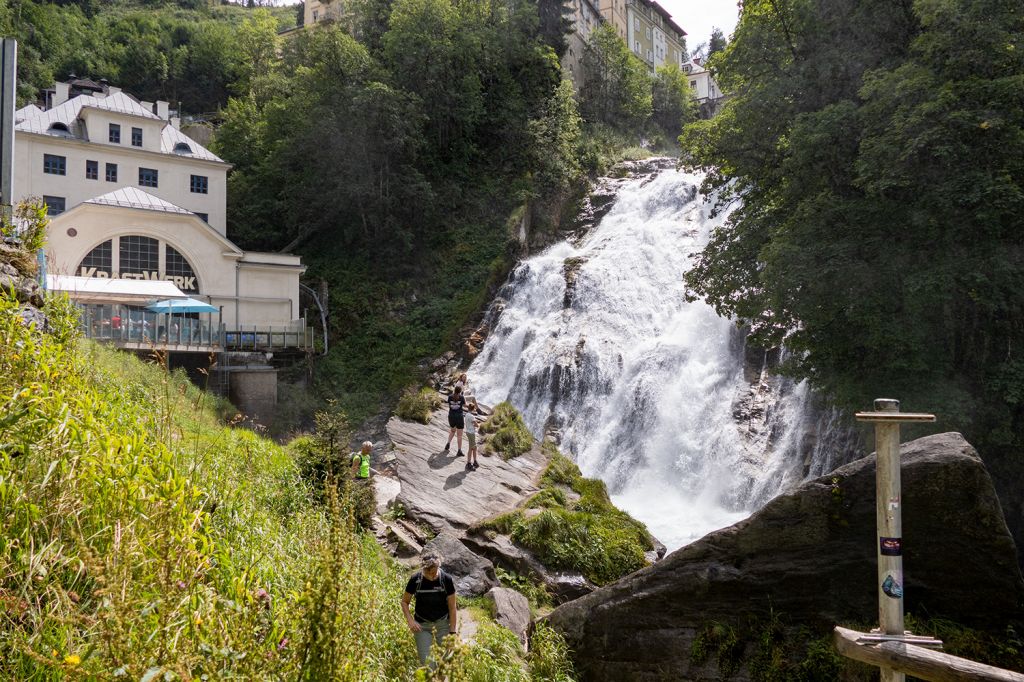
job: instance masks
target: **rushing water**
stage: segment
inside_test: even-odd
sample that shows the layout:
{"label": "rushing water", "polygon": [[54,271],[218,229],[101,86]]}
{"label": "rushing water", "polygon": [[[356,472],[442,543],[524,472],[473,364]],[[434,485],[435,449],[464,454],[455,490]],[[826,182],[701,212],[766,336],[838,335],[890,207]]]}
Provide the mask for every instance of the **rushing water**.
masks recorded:
{"label": "rushing water", "polygon": [[561,242],[519,264],[490,312],[491,332],[482,351],[470,368],[471,387],[482,401],[492,404],[508,399],[521,411],[535,435],[553,435],[587,475],[606,481],[615,503],[646,523],[671,550],[743,517],[777,494],[823,466],[806,442],[816,419],[808,410],[809,392],[804,385],[776,379],[744,362],[743,336],[732,321],[721,318],[703,302],[685,302],[683,276],[712,229],[726,219],[728,210],[712,218],[712,206],[697,190],[702,177],[670,169],[628,181],[619,190],[613,209],[577,244]]}

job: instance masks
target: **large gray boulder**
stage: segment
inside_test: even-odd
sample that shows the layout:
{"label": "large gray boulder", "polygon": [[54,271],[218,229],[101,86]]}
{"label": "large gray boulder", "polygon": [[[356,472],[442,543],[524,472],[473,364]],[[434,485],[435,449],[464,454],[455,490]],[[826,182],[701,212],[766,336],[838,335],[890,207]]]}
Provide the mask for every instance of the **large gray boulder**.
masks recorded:
{"label": "large gray boulder", "polygon": [[[750,679],[749,669],[743,662],[733,675],[722,673],[714,660],[692,661],[692,645],[698,633],[709,624],[721,623],[738,627],[752,618],[788,622],[791,632],[802,626],[819,637],[838,624],[877,622],[875,486],[875,455],[870,455],[774,499],[752,517],[680,549],[658,563],[554,610],[549,622],[564,633],[584,680]],[[1000,630],[1022,613],[1024,585],[1012,541],[989,475],[973,448],[956,432],[922,438],[901,446],[905,601],[907,612],[947,617],[974,627]],[[751,643],[738,656],[745,662],[755,649]]]}
{"label": "large gray boulder", "polygon": [[481,596],[499,584],[493,565],[490,561],[473,553],[456,537],[449,533],[441,533],[424,546],[424,551],[431,550],[438,552],[442,558],[442,569],[454,578],[457,594],[464,596]]}
{"label": "large gray boulder", "polygon": [[527,639],[527,634],[531,621],[531,613],[528,599],[516,590],[502,587],[494,587],[485,596],[494,603],[494,618],[496,623],[512,631],[520,640],[521,644],[526,645]]}

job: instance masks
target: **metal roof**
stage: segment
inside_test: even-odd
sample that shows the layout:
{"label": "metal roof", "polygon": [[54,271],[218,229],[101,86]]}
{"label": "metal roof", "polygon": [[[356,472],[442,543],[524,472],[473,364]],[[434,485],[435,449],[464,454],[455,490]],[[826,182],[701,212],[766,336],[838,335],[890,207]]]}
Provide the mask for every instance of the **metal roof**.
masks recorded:
{"label": "metal roof", "polygon": [[[24,107],[15,113],[16,132],[25,132],[64,138],[71,138],[88,142],[89,136],[82,117],[82,109],[92,108],[146,119],[163,123],[161,134],[161,153],[221,163],[226,163],[206,148],[177,129],[168,122],[145,108],[132,97],[123,92],[116,92],[103,97],[79,95],[51,109],[45,111],[34,105]],[[180,143],[187,144],[192,151],[186,154],[174,149]],[[67,127],[67,132],[53,128],[55,123]]]}
{"label": "metal roof", "polygon": [[125,187],[87,200],[82,203],[87,203],[159,211],[173,213],[193,215],[193,212],[175,205],[139,189],[132,187]]}

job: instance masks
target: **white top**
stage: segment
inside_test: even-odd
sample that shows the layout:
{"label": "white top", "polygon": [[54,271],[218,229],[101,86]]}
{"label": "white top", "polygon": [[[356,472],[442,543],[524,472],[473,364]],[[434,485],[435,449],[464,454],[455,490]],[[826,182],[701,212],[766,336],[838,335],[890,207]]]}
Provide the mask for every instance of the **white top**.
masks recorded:
{"label": "white top", "polygon": [[475,435],[476,431],[475,414],[467,410],[464,415],[464,431],[466,434]]}

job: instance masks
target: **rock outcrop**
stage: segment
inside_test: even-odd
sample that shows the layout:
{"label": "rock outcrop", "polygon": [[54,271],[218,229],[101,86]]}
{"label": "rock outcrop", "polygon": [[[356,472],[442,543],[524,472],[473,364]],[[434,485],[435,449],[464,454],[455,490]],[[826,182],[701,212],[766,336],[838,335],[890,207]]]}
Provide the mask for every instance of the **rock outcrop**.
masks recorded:
{"label": "rock outcrop", "polygon": [[446,532],[440,534],[428,543],[423,549],[437,551],[443,559],[444,571],[453,577],[458,594],[465,596],[481,596],[499,584],[493,565],[490,561],[473,553],[454,535]]}
{"label": "rock outcrop", "polygon": [[465,469],[466,458],[456,456],[456,442],[453,438],[450,451],[443,450],[448,434],[446,412],[439,410],[433,414],[429,423],[425,425],[392,417],[387,426],[388,434],[398,452],[397,470],[401,488],[397,501],[410,517],[428,525],[436,532],[449,531],[460,537],[463,530],[493,515],[513,510],[525,499],[537,491],[537,482],[547,464],[547,459],[537,444],[529,451],[518,457],[505,461],[498,457],[480,455],[480,469],[471,471]]}
{"label": "rock outcrop", "polygon": [[518,636],[521,643],[525,645],[527,641],[527,633],[532,619],[529,602],[525,596],[515,590],[501,587],[494,587],[485,596],[494,603],[494,618],[496,623],[510,630]]}
{"label": "rock outcrop", "polygon": [[[872,454],[778,497],[748,519],[714,533],[613,584],[557,608],[548,620],[565,634],[584,680],[725,679],[715,660],[693,663],[691,646],[701,629],[711,623],[740,625],[742,620],[779,618],[823,636],[838,623],[871,623],[877,620],[875,490],[875,458]],[[1020,618],[1024,586],[1015,551],[990,476],[972,447],[957,433],[946,433],[920,439],[901,446],[906,610],[911,613],[952,616],[956,621],[982,628],[998,626]],[[729,679],[749,679],[749,669],[743,664]]]}

